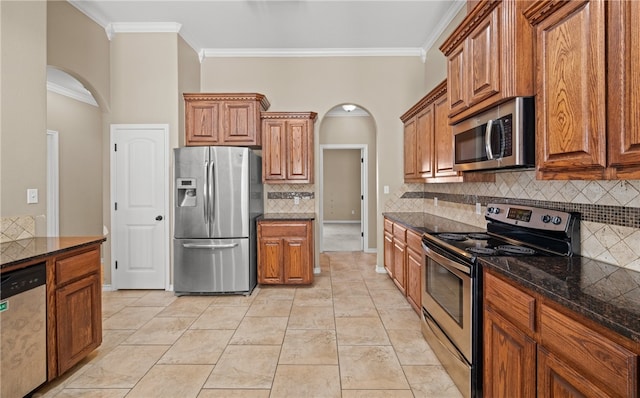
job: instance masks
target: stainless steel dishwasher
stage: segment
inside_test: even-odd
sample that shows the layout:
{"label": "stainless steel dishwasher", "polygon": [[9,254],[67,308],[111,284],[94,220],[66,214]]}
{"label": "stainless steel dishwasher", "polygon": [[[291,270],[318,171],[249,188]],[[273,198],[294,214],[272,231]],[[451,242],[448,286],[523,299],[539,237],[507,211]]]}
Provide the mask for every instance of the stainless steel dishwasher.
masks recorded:
{"label": "stainless steel dishwasher", "polygon": [[25,396],[45,382],[47,377],[46,322],[46,279],[45,262],[30,267],[7,273],[1,275],[0,297],[0,398],[16,398]]}

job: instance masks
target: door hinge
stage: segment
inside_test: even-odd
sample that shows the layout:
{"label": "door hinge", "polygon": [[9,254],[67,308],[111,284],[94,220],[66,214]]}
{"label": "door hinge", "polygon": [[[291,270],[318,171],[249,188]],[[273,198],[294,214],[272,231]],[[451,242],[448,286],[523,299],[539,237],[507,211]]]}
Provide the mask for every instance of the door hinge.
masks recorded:
{"label": "door hinge", "polygon": [[118,210],[118,206],[116,201],[114,204],[114,210],[117,211]]}
{"label": "door hinge", "polygon": [[364,233],[362,231],[361,233],[361,237],[364,237]]}
{"label": "door hinge", "polygon": [[117,271],[118,267],[118,263],[119,262],[115,261],[115,268]]}
{"label": "door hinge", "polygon": [[117,143],[115,143],[114,146],[114,151],[117,151]]}
{"label": "door hinge", "polygon": [[364,163],[364,158],[361,158],[361,163]]}
{"label": "door hinge", "polygon": [[362,194],[361,196],[361,200],[364,200],[364,196]]}

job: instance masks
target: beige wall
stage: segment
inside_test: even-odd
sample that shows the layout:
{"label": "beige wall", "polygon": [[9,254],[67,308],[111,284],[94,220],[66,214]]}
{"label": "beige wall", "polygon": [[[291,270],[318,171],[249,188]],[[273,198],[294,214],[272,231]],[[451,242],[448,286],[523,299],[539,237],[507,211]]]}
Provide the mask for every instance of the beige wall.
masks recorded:
{"label": "beige wall", "polygon": [[[265,94],[269,100],[273,111],[314,111],[319,113],[314,142],[318,142],[318,128],[327,112],[336,105],[348,102],[356,103],[366,109],[372,116],[375,122],[377,135],[378,183],[377,188],[378,208],[383,208],[386,199],[381,189],[386,184],[394,191],[401,186],[403,173],[402,166],[402,124],[398,117],[426,92],[424,85],[424,65],[419,57],[370,57],[284,58],[206,58],[202,64],[202,91],[221,92],[259,92]],[[381,232],[382,218],[378,213],[377,226]],[[315,145],[316,171],[319,146]],[[380,234],[376,247],[382,247],[382,236]],[[382,251],[378,252],[378,263],[382,264]]]}
{"label": "beige wall", "polygon": [[[0,157],[2,191],[0,199],[0,215],[4,217],[23,215],[41,216],[46,214],[46,35],[46,1],[0,1],[1,19],[0,24],[2,47],[0,63],[2,64],[0,104],[2,111],[0,131],[2,142]],[[26,204],[26,192],[27,188],[36,188],[39,192],[39,204]]]}
{"label": "beige wall", "polygon": [[103,167],[102,148],[102,114],[99,108],[55,93],[49,92],[47,96],[47,128],[59,132],[59,217],[60,235],[72,236],[85,235],[102,235],[102,171]]}
{"label": "beige wall", "polygon": [[339,144],[343,145],[347,144],[366,145],[367,149],[368,157],[367,161],[368,165],[367,175],[368,179],[368,190],[367,194],[368,202],[368,242],[365,242],[365,249],[376,249],[377,245],[377,229],[378,210],[377,181],[377,161],[376,128],[375,123],[372,117],[325,117],[322,122],[319,129],[319,144]]}
{"label": "beige wall", "polygon": [[47,63],[72,75],[82,82],[92,94],[103,110],[107,112],[110,106],[110,83],[109,42],[105,30],[66,1],[49,0],[47,4]]}
{"label": "beige wall", "polygon": [[326,149],[323,154],[323,190],[322,195],[323,201],[322,205],[323,209],[323,221],[355,221],[359,222],[361,218],[361,195],[360,150],[354,149]]}

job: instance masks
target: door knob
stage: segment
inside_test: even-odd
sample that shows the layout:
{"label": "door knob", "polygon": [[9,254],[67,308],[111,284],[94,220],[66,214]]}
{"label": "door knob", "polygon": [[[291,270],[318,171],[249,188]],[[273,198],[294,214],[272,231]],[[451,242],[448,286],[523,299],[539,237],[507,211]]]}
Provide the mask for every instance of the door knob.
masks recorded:
{"label": "door knob", "polygon": [[158,221],[159,221],[163,220],[163,216],[159,215],[154,219]]}

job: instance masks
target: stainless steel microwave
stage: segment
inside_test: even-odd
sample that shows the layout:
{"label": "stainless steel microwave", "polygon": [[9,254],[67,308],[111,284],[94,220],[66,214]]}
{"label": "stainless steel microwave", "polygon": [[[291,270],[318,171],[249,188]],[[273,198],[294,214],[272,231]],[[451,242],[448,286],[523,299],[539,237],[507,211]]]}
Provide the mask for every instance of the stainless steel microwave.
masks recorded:
{"label": "stainless steel microwave", "polygon": [[454,160],[453,168],[458,171],[491,170],[510,168],[527,168],[535,166],[535,110],[533,97],[517,97],[452,126],[453,134]]}

